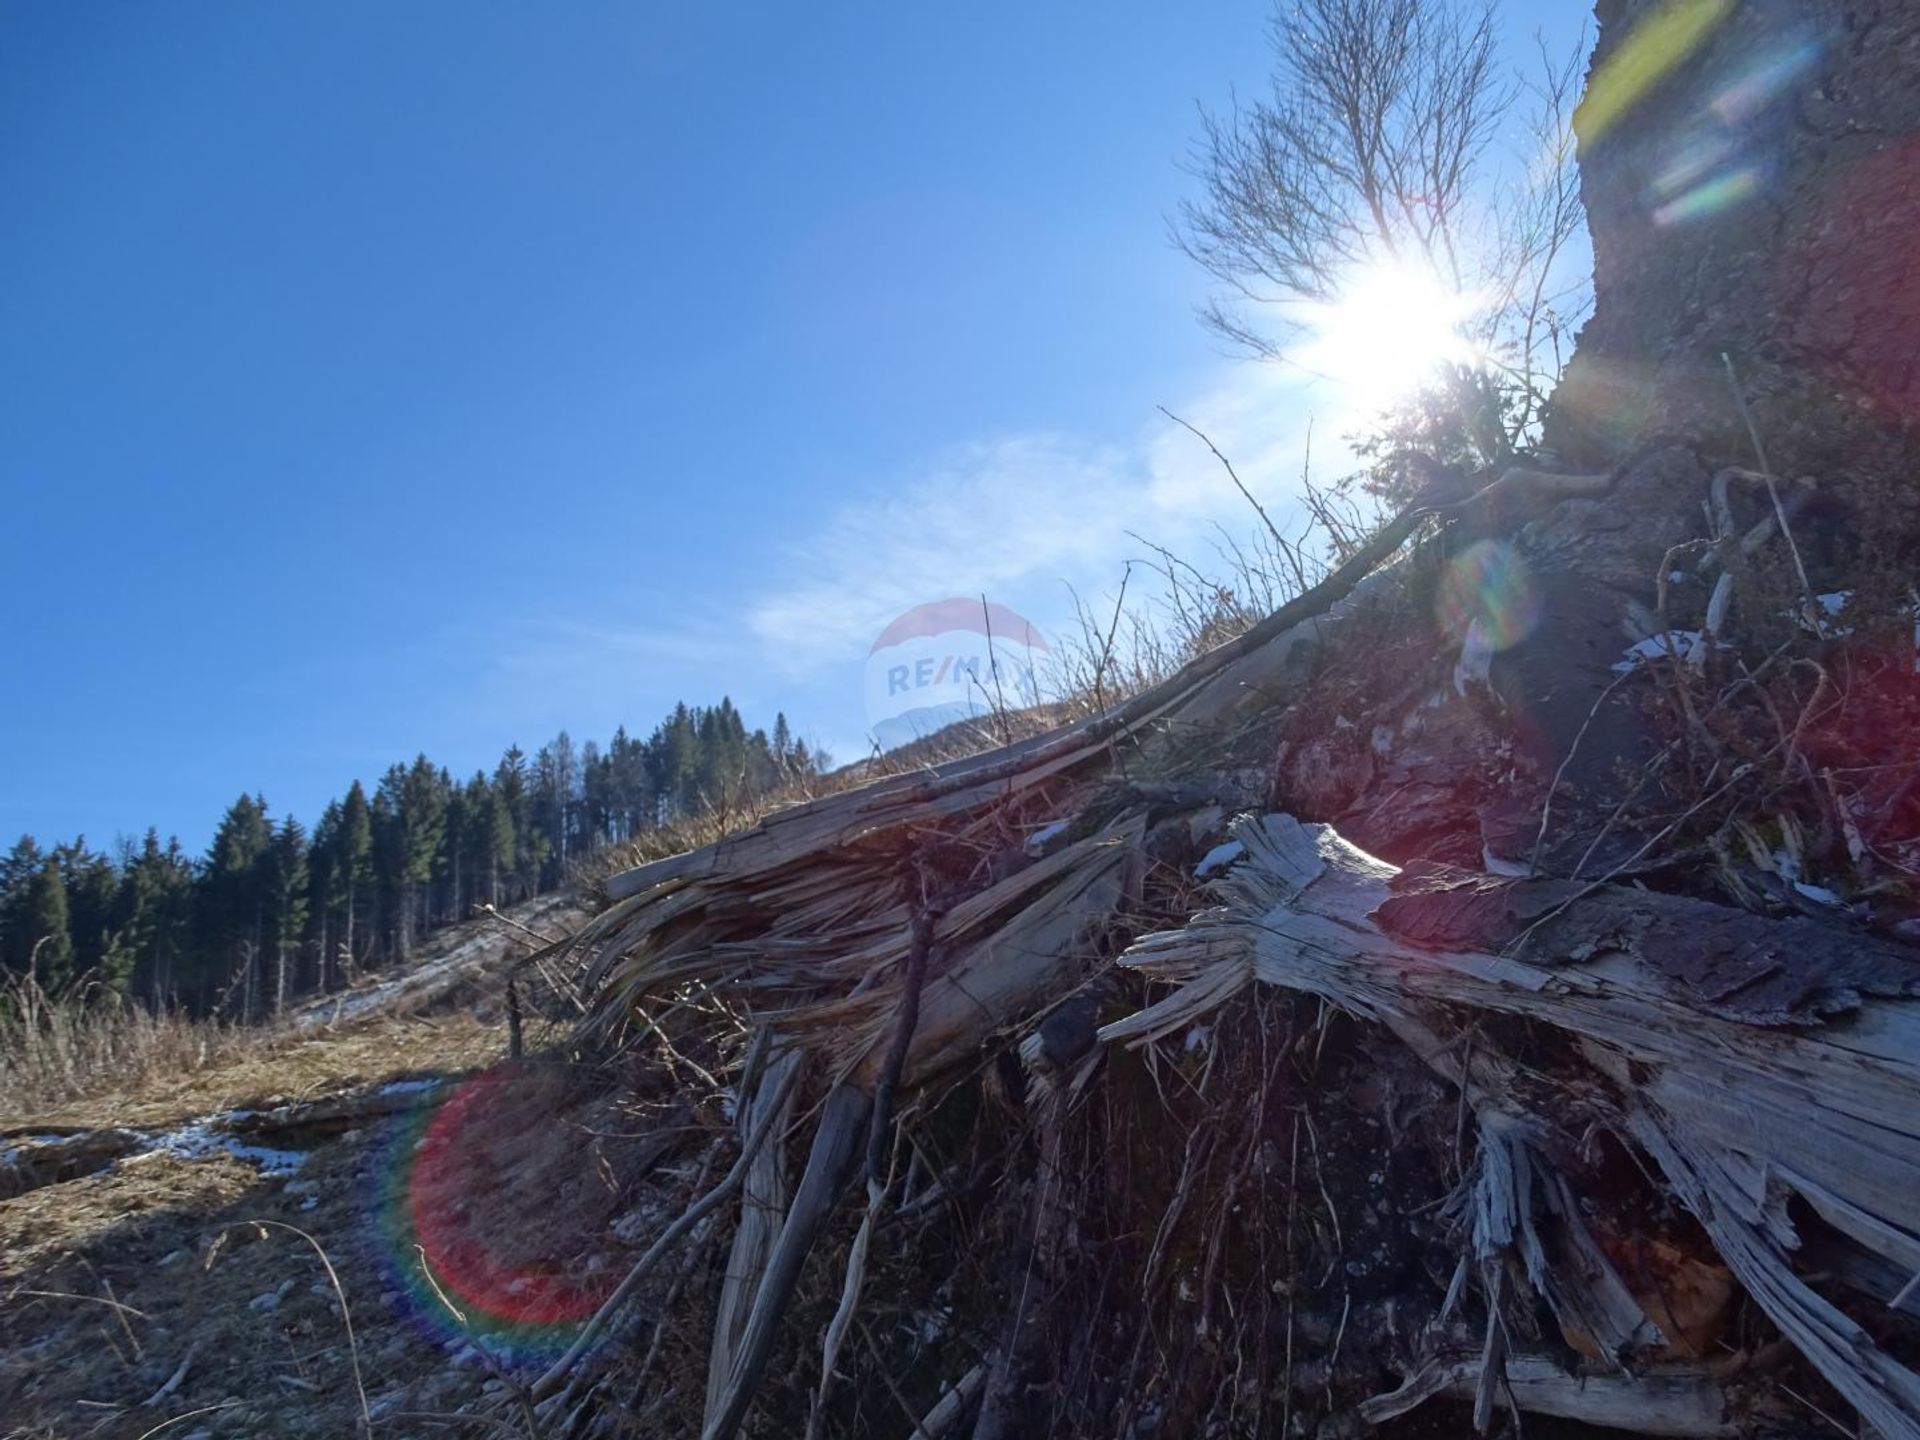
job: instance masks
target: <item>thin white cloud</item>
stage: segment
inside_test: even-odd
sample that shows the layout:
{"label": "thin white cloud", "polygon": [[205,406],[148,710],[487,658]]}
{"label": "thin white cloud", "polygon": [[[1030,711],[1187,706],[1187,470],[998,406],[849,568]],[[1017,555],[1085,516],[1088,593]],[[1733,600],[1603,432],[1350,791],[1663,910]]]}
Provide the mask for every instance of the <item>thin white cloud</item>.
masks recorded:
{"label": "thin white cloud", "polygon": [[[776,669],[791,676],[860,657],[889,620],[917,604],[954,595],[987,595],[1018,605],[1024,597],[1059,606],[1066,585],[1094,594],[1115,585],[1127,560],[1143,553],[1130,532],[1182,554],[1211,553],[1215,525],[1245,533],[1259,522],[1203,442],[1157,413],[1123,442],[1059,435],[1018,435],[977,443],[947,453],[885,491],[842,506],[796,549],[788,574],[748,609],[747,625]],[[1241,363],[1228,371],[1217,385],[1168,408],[1201,430],[1231,459],[1240,477],[1282,524],[1292,512],[1309,423],[1309,399],[1298,381],[1275,367]],[[1331,461],[1335,447],[1329,437],[1323,452]]]}

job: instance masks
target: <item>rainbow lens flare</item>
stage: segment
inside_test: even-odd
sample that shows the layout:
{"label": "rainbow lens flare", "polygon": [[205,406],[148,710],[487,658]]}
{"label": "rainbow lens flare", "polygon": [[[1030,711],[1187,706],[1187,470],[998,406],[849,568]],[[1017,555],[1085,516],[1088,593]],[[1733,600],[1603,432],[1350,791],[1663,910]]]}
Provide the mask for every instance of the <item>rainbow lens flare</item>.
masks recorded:
{"label": "rainbow lens flare", "polygon": [[1733,0],[1672,0],[1640,23],[1591,78],[1586,95],[1574,115],[1574,127],[1583,147],[1593,146],[1710,37],[1734,9]]}
{"label": "rainbow lens flare", "polygon": [[529,1106],[514,1103],[516,1089],[528,1078],[519,1066],[501,1066],[460,1083],[437,1105],[402,1118],[385,1138],[373,1198],[386,1279],[419,1330],[440,1344],[477,1343],[507,1367],[544,1365],[564,1350],[617,1284],[617,1268],[590,1254],[569,1225],[558,1193],[543,1205],[516,1201],[513,1184],[503,1182],[502,1153],[520,1141]]}
{"label": "rainbow lens flare", "polygon": [[1479,642],[1498,652],[1523,641],[1539,623],[1542,608],[1538,590],[1523,559],[1510,544],[1490,539],[1477,543],[1450,562],[1440,584],[1438,599],[1439,619],[1453,633],[1476,629]]}

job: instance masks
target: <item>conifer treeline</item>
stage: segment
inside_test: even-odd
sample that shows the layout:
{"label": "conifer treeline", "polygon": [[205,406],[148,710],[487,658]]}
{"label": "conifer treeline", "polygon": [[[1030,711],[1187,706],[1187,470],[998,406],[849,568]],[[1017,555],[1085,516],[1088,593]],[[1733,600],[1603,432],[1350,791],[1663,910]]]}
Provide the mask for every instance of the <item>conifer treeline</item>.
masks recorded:
{"label": "conifer treeline", "polygon": [[726,698],[712,708],[680,706],[642,742],[619,730],[604,750],[591,740],[578,747],[564,731],[530,758],[512,746],[494,769],[461,782],[423,755],[388,769],[370,795],[359,781],[324,810],[310,833],[291,815],[274,820],[262,795],[243,795],[227,810],[205,855],[197,860],[150,828],[141,843],[122,841],[114,855],[91,850],[83,838],[45,850],[24,835],[0,861],[0,967],[56,988],[84,974],[138,999],[252,1018],[277,1010],[297,995],[334,989],[361,971],[405,959],[419,937],[486,904],[512,904],[562,885],[574,861],[677,819],[725,808],[822,769],[827,758],[793,737],[783,714],[769,732],[749,730]]}

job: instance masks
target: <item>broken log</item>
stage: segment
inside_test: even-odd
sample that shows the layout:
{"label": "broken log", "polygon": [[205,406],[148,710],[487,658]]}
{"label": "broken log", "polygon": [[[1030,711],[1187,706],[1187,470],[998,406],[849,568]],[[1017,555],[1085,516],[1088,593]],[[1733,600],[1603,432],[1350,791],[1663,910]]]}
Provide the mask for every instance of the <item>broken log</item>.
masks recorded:
{"label": "broken log", "polygon": [[[1785,1336],[1883,1436],[1920,1440],[1920,1379],[1797,1273],[1791,1258],[1802,1241],[1785,1202],[1796,1194],[1867,1255],[1893,1267],[1911,1263],[1920,1240],[1920,1005],[1913,998],[1920,963],[1904,948],[1858,939],[1840,947],[1811,944],[1798,928],[1697,901],[1639,891],[1575,895],[1507,952],[1419,942],[1499,938],[1534,901],[1523,884],[1506,896],[1488,879],[1463,898],[1357,850],[1330,829],[1273,814],[1234,825],[1246,856],[1217,885],[1225,901],[1178,930],[1146,936],[1127,951],[1126,964],[1179,988],[1159,1002],[1102,1030],[1104,1040],[1136,1044],[1180,1030],[1255,982],[1304,991],[1397,1033],[1436,1069],[1461,1083],[1480,1117],[1483,1156],[1512,1149],[1512,1135],[1549,1135],[1572,1123],[1605,1127],[1639,1147],[1705,1229],[1727,1266]],[[1494,1243],[1510,1236],[1518,1259],[1569,1331],[1617,1308],[1589,1309],[1617,1280],[1595,1248],[1578,1296],[1555,1295],[1578,1270],[1545,1261],[1517,1201],[1554,1173],[1544,1151],[1528,1143],[1524,1158],[1534,1184],[1484,1183],[1476,1199],[1476,1233]],[[1567,1039],[1571,1070],[1540,1075],[1483,1033],[1461,1044],[1477,1017],[1510,1017],[1551,1027]],[[1609,1330],[1616,1365],[1649,1341]],[[1689,933],[1714,961],[1709,983],[1684,951]],[[1577,1215],[1563,1215],[1563,1239],[1585,1248]],[[1769,997],[1743,1012],[1739,995]],[[1732,966],[1750,983],[1727,984]]]}

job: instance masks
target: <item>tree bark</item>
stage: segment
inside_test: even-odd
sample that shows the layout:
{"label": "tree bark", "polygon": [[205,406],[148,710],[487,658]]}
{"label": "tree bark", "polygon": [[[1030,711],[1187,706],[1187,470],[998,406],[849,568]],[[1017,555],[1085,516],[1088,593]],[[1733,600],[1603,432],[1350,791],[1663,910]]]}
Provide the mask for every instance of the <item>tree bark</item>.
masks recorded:
{"label": "tree bark", "polygon": [[[1597,0],[1599,34],[1586,96],[1576,116],[1582,184],[1594,246],[1596,305],[1554,402],[1547,440],[1575,465],[1616,461],[1661,435],[1698,443],[1708,458],[1752,464],[1753,448],[1721,356],[1731,356],[1774,467],[1787,479],[1804,473],[1869,482],[1901,473],[1914,454],[1909,432],[1920,408],[1920,246],[1920,83],[1920,9],[1907,0],[1752,0],[1674,6],[1661,0]],[[1694,43],[1663,22],[1682,12],[1698,19]]]}

